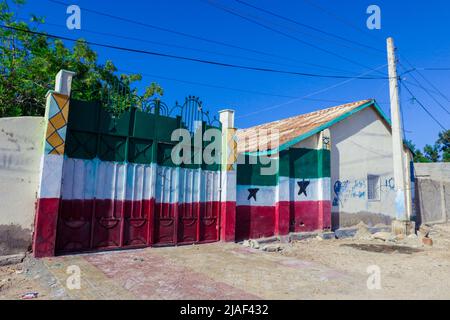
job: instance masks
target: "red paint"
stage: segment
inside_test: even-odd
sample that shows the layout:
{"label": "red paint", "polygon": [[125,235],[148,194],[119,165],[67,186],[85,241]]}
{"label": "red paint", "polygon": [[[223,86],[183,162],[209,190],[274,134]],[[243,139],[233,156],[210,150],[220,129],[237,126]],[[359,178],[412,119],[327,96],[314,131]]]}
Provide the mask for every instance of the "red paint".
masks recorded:
{"label": "red paint", "polygon": [[275,235],[285,235],[291,232],[302,232],[329,229],[331,224],[331,201],[309,201],[307,202],[280,202],[273,206],[238,206],[236,212],[236,241],[247,239],[267,237]]}
{"label": "red paint", "polygon": [[289,223],[290,219],[290,206],[289,202],[280,202],[276,204],[275,227],[275,234],[278,235],[286,235],[289,233],[290,227]]}
{"label": "red paint", "polygon": [[156,204],[154,200],[130,201],[98,200],[65,200],[61,201],[56,240],[56,253],[80,252],[90,250],[135,247],[144,247],[154,245],[172,245],[218,241],[218,219],[220,203],[216,202],[185,204]]}
{"label": "red paint", "polygon": [[58,212],[60,202],[59,199],[38,199],[37,203],[34,228],[35,227],[33,238],[33,255],[38,258],[54,256],[55,252],[55,246]]}
{"label": "red paint", "polygon": [[290,232],[298,232],[311,231],[322,230],[330,228],[331,222],[331,201],[308,201],[304,202],[290,202]]}
{"label": "red paint", "polygon": [[273,236],[275,231],[275,207],[263,206],[237,206],[236,211],[236,240],[239,241],[246,239],[252,239]]}
{"label": "red paint", "polygon": [[220,215],[220,240],[227,242],[234,242],[236,238],[236,202],[233,201],[221,202]]}

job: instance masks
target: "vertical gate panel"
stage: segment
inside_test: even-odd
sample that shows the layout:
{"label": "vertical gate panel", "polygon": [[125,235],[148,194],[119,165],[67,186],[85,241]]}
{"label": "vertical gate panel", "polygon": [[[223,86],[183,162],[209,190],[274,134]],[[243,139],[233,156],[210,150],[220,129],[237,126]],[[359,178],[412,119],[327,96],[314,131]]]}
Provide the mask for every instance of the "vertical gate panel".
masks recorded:
{"label": "vertical gate panel", "polygon": [[218,171],[202,171],[201,192],[200,220],[199,227],[199,242],[209,242],[218,240],[218,218],[220,207],[219,196],[220,174]]}
{"label": "vertical gate panel", "polygon": [[76,159],[64,159],[63,174],[62,197],[58,222],[56,250],[62,252],[77,251],[81,251],[90,249],[90,238],[94,200],[93,202],[94,191],[92,187],[95,181],[95,165],[92,161],[88,161]]}
{"label": "vertical gate panel", "polygon": [[177,168],[169,167],[157,167],[156,188],[155,218],[154,239],[154,243],[162,245],[171,244],[175,244],[176,224],[176,208],[178,204],[175,200],[175,193],[178,186],[176,182],[176,175]]}
{"label": "vertical gate panel", "polygon": [[124,215],[124,246],[144,246],[148,245],[150,241],[149,226],[152,215],[153,194],[152,189],[153,172],[152,171],[153,166],[149,165],[144,165],[128,164],[127,178],[126,197]]}
{"label": "vertical gate panel", "polygon": [[180,169],[180,175],[179,190],[180,194],[179,203],[178,236],[178,241],[180,244],[187,243],[193,243],[198,241],[198,219],[200,207],[199,187],[201,171],[196,169]]}
{"label": "vertical gate panel", "polygon": [[123,213],[125,174],[124,165],[110,162],[99,162],[96,193],[97,200],[95,202],[93,236],[93,248],[114,248],[121,246],[121,229]]}

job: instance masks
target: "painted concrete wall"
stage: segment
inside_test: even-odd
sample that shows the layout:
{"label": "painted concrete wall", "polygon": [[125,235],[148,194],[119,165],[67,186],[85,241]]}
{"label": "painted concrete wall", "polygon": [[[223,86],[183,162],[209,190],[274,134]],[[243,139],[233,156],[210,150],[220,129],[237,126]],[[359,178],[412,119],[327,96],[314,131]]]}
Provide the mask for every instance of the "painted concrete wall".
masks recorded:
{"label": "painted concrete wall", "polygon": [[40,161],[42,153],[45,121],[40,117],[21,117],[17,118],[0,118],[0,255],[8,255],[26,251],[31,244],[31,239],[35,210],[36,194],[38,189]]}
{"label": "painted concrete wall", "polygon": [[[351,226],[363,221],[371,226],[380,223],[388,224],[395,215],[395,184],[393,172],[392,147],[390,128],[378,115],[373,109],[367,108],[355,114],[349,118],[331,127],[331,156],[332,218],[333,228]],[[367,178],[368,174],[380,176],[379,195],[379,200],[368,200],[368,185]]]}

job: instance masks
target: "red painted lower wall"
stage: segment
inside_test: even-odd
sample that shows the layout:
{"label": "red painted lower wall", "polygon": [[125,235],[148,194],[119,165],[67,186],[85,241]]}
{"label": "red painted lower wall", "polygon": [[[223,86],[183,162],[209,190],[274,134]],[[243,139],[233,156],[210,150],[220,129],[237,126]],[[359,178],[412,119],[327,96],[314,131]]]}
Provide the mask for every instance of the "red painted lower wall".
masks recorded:
{"label": "red painted lower wall", "polygon": [[273,236],[275,231],[275,207],[270,206],[236,206],[236,240],[239,241],[247,239],[252,239]]}
{"label": "red painted lower wall", "polygon": [[61,200],[60,211],[57,227],[56,246],[56,253],[78,252],[90,250],[135,247],[143,247],[153,245],[171,245],[219,241],[219,224],[220,202],[180,204],[158,204],[153,200],[131,201],[97,200]]}
{"label": "red painted lower wall", "polygon": [[308,202],[298,202],[290,203],[290,232],[303,232],[320,230],[329,229],[331,228],[331,201],[310,201]]}
{"label": "red painted lower wall", "polygon": [[301,232],[314,231],[328,229],[331,227],[331,201],[310,201],[308,202],[280,202],[273,206],[237,206],[236,211],[236,240],[241,241],[247,239],[253,239],[278,235],[285,235],[291,232]]}
{"label": "red painted lower wall", "polygon": [[33,252],[35,257],[45,257],[54,256],[55,252],[55,244],[59,205],[60,203],[59,199],[38,199],[36,206],[36,210],[33,239]]}

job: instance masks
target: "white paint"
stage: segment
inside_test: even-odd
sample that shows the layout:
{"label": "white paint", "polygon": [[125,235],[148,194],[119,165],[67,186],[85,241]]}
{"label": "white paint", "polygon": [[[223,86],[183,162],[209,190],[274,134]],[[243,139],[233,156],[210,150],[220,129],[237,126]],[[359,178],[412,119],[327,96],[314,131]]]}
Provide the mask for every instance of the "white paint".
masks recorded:
{"label": "white paint", "polygon": [[102,161],[98,159],[88,160],[65,158],[64,163],[64,177],[62,189],[62,198],[66,200],[77,200],[108,199],[138,201],[155,199],[159,203],[189,203],[213,201],[219,201],[220,172],[195,169],[187,169],[175,167],[161,167],[154,164],[145,165],[141,164],[126,164]]}
{"label": "white paint", "polygon": [[[332,211],[336,213],[340,212],[351,213],[367,212],[372,213],[379,213],[395,217],[395,204],[396,192],[394,187],[394,178],[392,144],[392,140],[390,128],[372,108],[367,108],[334,125],[330,128],[332,145],[331,152],[331,176],[332,202],[336,197],[333,188],[336,181],[348,182],[351,190],[345,194],[341,194],[338,206],[333,206]],[[379,175],[381,178],[380,201],[367,201],[367,174]],[[360,192],[364,192],[364,197],[359,197]]]}
{"label": "white paint", "polygon": [[39,172],[41,157],[43,150],[43,142],[45,123],[44,118],[40,117],[19,117],[15,118],[0,118],[0,225],[16,224],[24,228],[31,229],[34,219],[35,205],[39,183]]}
{"label": "white paint", "polygon": [[63,167],[64,157],[59,155],[42,155],[42,182],[39,186],[39,190],[38,194],[40,199],[47,199],[60,198],[61,190],[61,184],[63,172],[62,167]]}
{"label": "white paint", "polygon": [[236,170],[232,170],[234,171],[222,171],[221,174],[221,188],[220,186],[221,194],[221,201],[223,202],[227,201],[232,202],[236,202],[236,194],[237,196],[236,183],[237,175]]}
{"label": "white paint", "polygon": [[57,73],[55,81],[55,92],[69,96],[70,96],[71,92],[71,87],[73,78],[75,75],[75,73],[70,71],[65,70],[61,70]]}
{"label": "white paint", "polygon": [[330,200],[330,192],[324,192],[324,190],[330,190],[330,178],[304,179],[304,180],[310,182],[306,189],[307,196],[303,193],[298,195],[300,189],[298,183],[299,181],[303,181],[303,179],[297,179],[285,177],[279,177],[279,201],[291,201],[295,202],[316,201],[323,201]]}
{"label": "white paint", "polygon": [[223,128],[226,129],[230,128],[234,128],[235,111],[231,109],[227,109],[219,111],[219,118]]}
{"label": "white paint", "polygon": [[[275,206],[277,201],[277,192],[278,188],[275,186],[253,186],[237,185],[237,195],[236,206]],[[249,189],[254,189],[256,188],[260,190],[256,194],[256,200],[253,198],[248,199],[249,195]]]}

